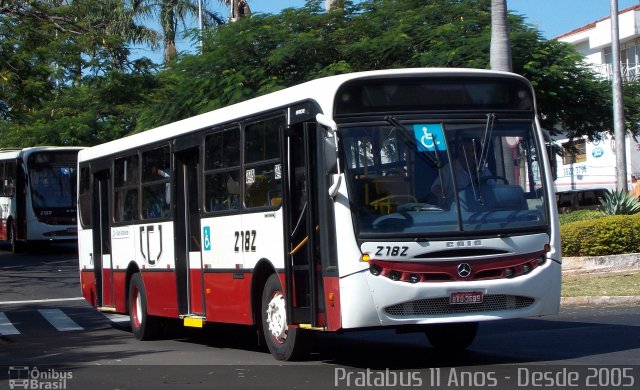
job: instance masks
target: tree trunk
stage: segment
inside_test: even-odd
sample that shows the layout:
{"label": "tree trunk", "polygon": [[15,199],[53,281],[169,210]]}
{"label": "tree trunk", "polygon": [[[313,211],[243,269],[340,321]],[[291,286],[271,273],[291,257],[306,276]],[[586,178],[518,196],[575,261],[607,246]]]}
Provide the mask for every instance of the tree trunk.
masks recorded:
{"label": "tree trunk", "polygon": [[512,72],[512,57],[508,31],[507,10],[506,0],[492,0],[491,13],[491,34],[490,61],[491,69],[494,70]]}
{"label": "tree trunk", "polygon": [[175,8],[177,5],[177,0],[164,0],[162,4],[161,15],[160,14],[161,19],[164,43],[164,62],[167,63],[174,59],[177,51],[175,42],[176,38],[176,21]]}
{"label": "tree trunk", "polygon": [[231,8],[230,22],[234,22],[243,17],[250,16],[251,12],[250,8],[248,4],[245,0],[229,0],[230,10]]}

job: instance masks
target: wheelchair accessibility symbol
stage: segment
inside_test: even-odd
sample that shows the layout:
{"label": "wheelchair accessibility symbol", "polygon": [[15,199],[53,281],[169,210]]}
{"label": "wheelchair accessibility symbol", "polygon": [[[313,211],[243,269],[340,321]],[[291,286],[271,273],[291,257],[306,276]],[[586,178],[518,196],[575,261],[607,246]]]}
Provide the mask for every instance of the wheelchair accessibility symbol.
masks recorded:
{"label": "wheelchair accessibility symbol", "polygon": [[413,126],[414,133],[417,143],[417,150],[420,152],[433,151],[437,150],[442,151],[446,150],[446,145],[444,141],[442,126],[439,124],[418,124]]}
{"label": "wheelchair accessibility symbol", "polygon": [[206,251],[210,251],[211,249],[211,240],[210,227],[207,226],[203,228],[203,238],[204,250]]}

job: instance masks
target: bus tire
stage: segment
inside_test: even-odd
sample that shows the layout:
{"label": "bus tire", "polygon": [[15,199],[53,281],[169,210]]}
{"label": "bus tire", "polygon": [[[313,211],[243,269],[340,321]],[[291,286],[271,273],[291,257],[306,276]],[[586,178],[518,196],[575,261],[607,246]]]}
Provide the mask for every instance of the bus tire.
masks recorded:
{"label": "bus tire", "polygon": [[14,222],[12,221],[10,225],[9,238],[9,242],[12,254],[13,253],[18,253],[21,251],[20,244],[17,239],[16,232],[16,227]]}
{"label": "bus tire", "polygon": [[447,352],[459,352],[469,347],[473,342],[476,336],[479,324],[478,322],[469,322],[465,323],[454,323],[429,325],[425,330],[426,337],[435,349]]}
{"label": "bus tire", "polygon": [[306,352],[307,340],[307,334],[301,328],[288,328],[287,323],[286,308],[285,299],[279,278],[276,274],[270,275],[265,284],[262,296],[261,312],[263,332],[267,346],[272,355],[278,360],[295,360],[301,358]]}
{"label": "bus tire", "polygon": [[129,300],[129,309],[131,329],[135,337],[139,340],[151,340],[157,337],[159,333],[160,318],[148,315],[147,310],[147,302],[146,293],[140,273],[135,273],[132,277],[130,283],[128,296]]}

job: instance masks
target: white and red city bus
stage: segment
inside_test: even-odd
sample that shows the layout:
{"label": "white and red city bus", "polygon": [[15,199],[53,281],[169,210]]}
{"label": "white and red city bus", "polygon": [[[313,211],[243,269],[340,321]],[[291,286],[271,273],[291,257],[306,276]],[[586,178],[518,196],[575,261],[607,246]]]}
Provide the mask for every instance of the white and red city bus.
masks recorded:
{"label": "white and red city bus", "polygon": [[471,344],[480,321],[554,314],[559,311],[561,268],[558,221],[551,174],[543,136],[537,120],[533,89],[523,77],[508,73],[462,69],[404,69],[347,74],[323,78],[81,151],[79,155],[79,255],[83,296],[98,310],[129,313],[134,335],[141,340],[155,337],[167,319],[180,318],[186,326],[220,323],[256,325],[276,359],[294,359],[303,352],[309,332],[381,328],[425,332],[431,343],[438,348],[465,348]]}
{"label": "white and red city bus", "polygon": [[77,196],[76,192],[77,180],[77,153],[82,148],[72,147],[47,147],[43,146],[20,149],[0,149],[0,240],[8,241],[13,252],[30,242],[48,242],[75,241],[77,237]]}

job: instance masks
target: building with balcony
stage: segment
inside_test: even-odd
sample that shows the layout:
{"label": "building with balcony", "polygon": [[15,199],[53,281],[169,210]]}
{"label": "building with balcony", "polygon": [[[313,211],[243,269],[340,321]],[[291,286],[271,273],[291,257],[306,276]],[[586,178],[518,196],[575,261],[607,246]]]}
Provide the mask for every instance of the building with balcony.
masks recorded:
{"label": "building with balcony", "polygon": [[[595,194],[595,191],[614,190],[616,186],[616,176],[615,141],[607,128],[603,129],[601,139],[592,143],[585,137],[578,139],[570,139],[562,134],[554,136],[553,140],[564,152],[557,155],[555,159],[557,172],[555,187],[560,206],[560,200],[580,194]],[[586,63],[605,79],[612,80],[611,18],[608,16],[561,35],[555,39],[572,45],[583,56]],[[621,70],[623,82],[636,81],[640,80],[640,4],[619,11],[619,27]],[[626,141],[627,182],[629,190],[640,196],[640,144],[637,139],[627,136]]]}
{"label": "building with balcony", "polygon": [[[608,16],[568,32],[555,38],[559,41],[568,43],[574,46],[579,53],[583,55],[586,62],[605,78],[610,79],[612,74],[611,59],[611,18]],[[627,81],[640,79],[640,4],[619,11],[619,28],[621,68],[622,78]]]}

